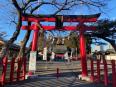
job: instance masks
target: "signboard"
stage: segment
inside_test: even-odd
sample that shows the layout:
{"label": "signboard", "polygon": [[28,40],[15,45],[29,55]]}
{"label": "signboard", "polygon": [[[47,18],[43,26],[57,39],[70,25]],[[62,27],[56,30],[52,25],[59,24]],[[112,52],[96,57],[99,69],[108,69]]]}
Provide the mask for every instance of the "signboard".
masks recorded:
{"label": "signboard", "polygon": [[64,55],[64,57],[67,61],[69,59],[68,54],[68,52],[67,51]]}
{"label": "signboard", "polygon": [[30,53],[29,66],[29,71],[36,71],[36,60],[37,52],[35,51],[31,51]]}

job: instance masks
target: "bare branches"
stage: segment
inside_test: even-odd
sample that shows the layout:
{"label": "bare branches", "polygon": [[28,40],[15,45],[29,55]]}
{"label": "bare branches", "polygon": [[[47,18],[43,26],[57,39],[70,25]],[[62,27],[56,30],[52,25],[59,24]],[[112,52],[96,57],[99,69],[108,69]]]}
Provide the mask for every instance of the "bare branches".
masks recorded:
{"label": "bare branches", "polygon": [[81,0],[82,4],[84,4],[93,6],[97,7],[101,7],[105,6],[105,3],[98,2],[90,0],[91,1],[87,1]]}
{"label": "bare branches", "polygon": [[79,6],[82,4],[83,5],[92,8],[90,6],[96,7],[101,10],[100,8],[105,6],[106,5],[105,1],[106,2],[105,0],[61,0],[63,1],[59,0],[46,0],[48,1],[44,0],[39,1],[41,2],[35,1],[32,2],[31,0],[27,0],[27,1],[22,0],[23,7],[19,7],[18,2],[17,4],[18,0],[16,1],[17,0],[12,0],[13,3],[17,9],[17,10],[21,9],[19,10],[23,9],[21,10],[25,12],[23,13],[27,12],[31,14],[38,10],[38,8],[42,8],[40,7],[44,5],[49,5],[47,6],[52,5],[54,9],[54,10],[52,14],[56,15],[57,14],[62,11],[65,10],[69,11],[70,9],[74,7]]}
{"label": "bare branches", "polygon": [[62,7],[57,10],[54,14],[55,15],[65,8],[66,4],[67,6],[67,1],[69,0],[65,0],[65,1]]}
{"label": "bare branches", "polygon": [[31,9],[30,13],[32,13],[38,9],[39,7],[43,5],[43,3],[40,4],[35,7]]}
{"label": "bare branches", "polygon": [[14,5],[18,12],[21,12],[21,9],[16,0],[12,0],[13,5]]}
{"label": "bare branches", "polygon": [[12,1],[14,5],[18,11],[22,11],[21,10],[25,12],[29,12],[31,14],[35,12],[39,8],[44,5],[52,5],[54,9],[54,12],[53,10],[54,13],[51,13],[55,15],[64,10],[68,10],[67,11],[74,7],[82,5],[86,6],[91,8],[91,6],[96,7],[101,10],[100,8],[106,6],[106,2],[108,1],[104,0],[61,0],[63,1],[59,0],[46,0],[48,1],[42,0],[41,2],[35,1],[32,2],[31,0],[27,0],[27,1],[22,0],[23,7],[20,7],[18,4],[19,1],[17,0],[12,0]]}
{"label": "bare branches", "polygon": [[[38,2],[38,0],[32,2],[32,0],[12,0],[12,3],[15,7],[18,12],[18,21],[16,29],[16,31],[13,35],[13,36],[9,41],[11,44],[15,39],[16,41],[17,36],[20,32],[21,25],[22,25],[21,17],[24,13],[26,15],[27,13],[31,15],[35,14],[33,13],[35,12],[44,5],[52,5],[54,9],[55,10],[50,12],[53,12],[52,15],[55,15],[59,13],[64,10],[67,10],[68,11],[72,8],[80,5],[81,4],[89,6],[87,7],[92,6],[100,8],[106,5],[104,1],[106,0],[41,0],[41,2]],[[26,38],[25,43],[26,44],[30,34],[29,30],[27,33],[28,38]],[[38,26],[42,31],[42,28],[40,24]],[[45,8],[42,8],[42,10],[45,10]],[[22,3],[21,5],[18,3]],[[24,6],[21,6],[22,5]],[[49,11],[48,12],[49,14]]]}

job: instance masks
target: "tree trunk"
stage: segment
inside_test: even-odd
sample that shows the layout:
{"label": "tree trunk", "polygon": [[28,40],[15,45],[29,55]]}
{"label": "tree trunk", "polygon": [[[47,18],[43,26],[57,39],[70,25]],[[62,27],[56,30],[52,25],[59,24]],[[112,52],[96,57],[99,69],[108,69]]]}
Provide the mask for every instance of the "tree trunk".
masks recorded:
{"label": "tree trunk", "polygon": [[26,45],[29,39],[31,31],[27,31],[27,32],[21,44],[21,46],[18,57],[24,57],[25,52],[26,48],[25,50],[26,46]]}
{"label": "tree trunk", "polygon": [[[24,56],[25,56],[26,52],[25,54],[26,46],[26,45],[29,39],[31,32],[29,29],[26,33],[24,38],[22,42],[21,43],[20,50],[18,55],[16,59],[17,62],[19,60],[22,61]],[[18,69],[18,65],[16,63],[15,68],[16,71]],[[21,61],[19,68],[20,69],[21,69],[23,61],[22,63]],[[30,24],[29,22],[28,24]]]}
{"label": "tree trunk", "polygon": [[[29,39],[31,32],[31,30],[27,30],[27,31],[23,40],[21,44],[21,47],[19,53],[18,58],[20,58],[24,57],[25,53],[26,48],[25,50],[26,46],[26,45]],[[28,21],[28,25],[31,25],[30,21],[29,23]]]}

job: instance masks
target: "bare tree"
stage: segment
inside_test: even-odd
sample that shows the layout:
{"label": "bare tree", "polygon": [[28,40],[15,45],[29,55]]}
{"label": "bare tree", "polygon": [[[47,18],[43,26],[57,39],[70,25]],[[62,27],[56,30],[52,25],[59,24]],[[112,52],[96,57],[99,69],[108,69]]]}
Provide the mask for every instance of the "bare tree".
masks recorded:
{"label": "bare tree", "polygon": [[[27,14],[36,15],[34,14],[39,15],[41,14],[37,13],[38,10],[43,8],[43,10],[48,10],[42,7],[47,6],[52,6],[54,9],[55,10],[51,12],[54,12],[50,14],[54,15],[61,14],[63,13],[61,12],[65,10],[68,11],[72,10],[72,8],[76,8],[77,10],[77,6],[79,6],[81,4],[90,8],[91,8],[91,7],[100,9],[105,6],[106,6],[106,4],[108,0],[10,0],[12,4],[15,8],[17,12],[17,15],[18,19],[16,23],[16,30],[13,35],[8,42],[8,44],[7,42],[2,50],[3,55],[1,57],[5,56],[9,47],[17,38],[20,32],[21,27],[22,25],[22,21],[21,19],[22,15]],[[19,57],[24,55],[24,51],[25,47],[30,35],[31,31],[27,31],[27,33],[26,33],[24,38],[22,42],[23,42],[22,46],[21,47],[20,54],[19,52]],[[32,23],[28,23],[29,26]]]}

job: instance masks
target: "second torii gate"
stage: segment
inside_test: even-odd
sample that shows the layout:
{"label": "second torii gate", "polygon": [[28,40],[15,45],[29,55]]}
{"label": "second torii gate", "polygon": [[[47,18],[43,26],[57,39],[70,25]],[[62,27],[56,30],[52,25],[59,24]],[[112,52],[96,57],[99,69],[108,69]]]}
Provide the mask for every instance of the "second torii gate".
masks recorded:
{"label": "second torii gate", "polygon": [[[87,31],[95,30],[97,28],[94,26],[88,26],[83,23],[87,23],[96,22],[98,18],[100,15],[100,13],[96,14],[90,15],[41,15],[37,16],[39,15],[34,15],[24,14],[22,17],[22,21],[32,22],[31,25],[32,26],[24,25],[23,24],[22,29],[25,30],[34,30],[32,45],[32,51],[36,51],[37,49],[38,38],[38,34],[40,29],[39,29],[38,25],[39,23],[43,29],[48,31],[53,30],[59,30],[74,31],[79,31],[80,33],[80,48],[81,60],[82,72],[82,76],[85,77],[88,75],[87,68],[86,53],[86,48],[85,41],[84,32]],[[77,26],[63,26],[64,21],[65,22],[78,22]],[[48,26],[40,24],[40,21],[41,22],[54,22],[57,24],[54,26]]]}

